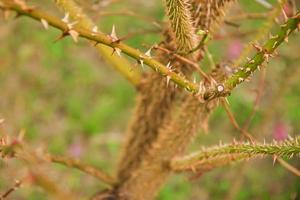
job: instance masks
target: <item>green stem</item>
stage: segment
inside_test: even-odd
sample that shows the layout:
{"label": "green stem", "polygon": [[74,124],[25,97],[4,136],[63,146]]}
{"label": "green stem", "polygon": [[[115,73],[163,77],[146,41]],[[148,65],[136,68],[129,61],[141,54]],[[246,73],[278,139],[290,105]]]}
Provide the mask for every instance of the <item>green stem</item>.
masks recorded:
{"label": "green stem", "polygon": [[227,79],[222,83],[222,88],[223,86],[221,93],[218,88],[212,88],[208,89],[204,95],[204,99],[207,100],[215,98],[219,96],[225,96],[229,94],[235,87],[243,82],[253,74],[256,70],[260,68],[262,64],[266,61],[268,62],[269,58],[273,56],[272,55],[279,45],[288,40],[288,36],[297,28],[300,21],[300,11],[295,16],[289,19],[285,24],[281,25],[280,29],[275,36],[271,36],[269,40],[261,47],[256,46],[258,51],[252,58],[248,60],[244,66],[239,68],[232,76]]}
{"label": "green stem", "polygon": [[281,143],[274,142],[270,144],[248,143],[236,143],[218,146],[202,150],[180,158],[177,158],[171,161],[170,166],[174,171],[181,171],[194,169],[198,169],[208,164],[213,165],[218,165],[218,162],[222,161],[230,161],[243,160],[248,158],[260,156],[265,155],[272,155],[286,158],[290,158],[294,156],[300,156],[300,145],[299,136],[297,138],[285,141]]}
{"label": "green stem", "polygon": [[[251,40],[259,42],[269,33],[275,22],[275,20],[282,12],[282,8],[284,4],[285,4],[287,0],[281,0],[283,1],[278,1],[278,5],[271,11],[267,13],[262,13],[267,17],[261,27],[254,36],[255,37]],[[234,66],[240,66],[242,63],[250,53],[252,49],[251,43],[249,43],[245,48],[237,60],[234,61]],[[234,19],[230,21],[235,21],[238,19]],[[257,14],[256,12],[256,16],[258,16]],[[242,17],[244,16],[240,16],[238,17]]]}
{"label": "green stem", "polygon": [[297,28],[298,23],[300,23],[300,14],[299,12],[296,16],[290,19],[284,24],[276,35],[271,37],[262,47],[262,49],[257,52],[247,63],[228,79],[226,80],[224,84],[227,90],[231,90],[237,86],[238,84],[242,82],[247,78],[262,65],[263,62],[267,60],[267,62],[269,58],[276,49],[283,41],[287,40],[288,36]]}
{"label": "green stem", "polygon": [[189,1],[185,0],[166,0],[166,5],[167,15],[169,19],[172,29],[175,35],[178,47],[179,50],[182,51],[186,52],[191,50],[194,49],[196,44],[197,44],[198,38],[198,37],[195,32],[195,28],[194,28],[191,14],[190,9],[191,6]]}

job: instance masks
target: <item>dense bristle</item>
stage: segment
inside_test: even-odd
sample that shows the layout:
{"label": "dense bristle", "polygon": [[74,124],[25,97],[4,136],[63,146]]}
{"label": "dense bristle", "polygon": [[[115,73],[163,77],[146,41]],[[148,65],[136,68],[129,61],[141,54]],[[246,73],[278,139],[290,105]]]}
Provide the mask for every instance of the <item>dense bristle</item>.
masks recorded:
{"label": "dense bristle", "polygon": [[188,51],[194,48],[197,44],[197,37],[194,26],[192,15],[190,9],[191,11],[191,4],[187,1],[189,0],[166,0],[166,4],[167,14],[170,21],[171,26],[176,38],[178,49],[181,50]]}
{"label": "dense bristle", "polygon": [[225,8],[227,4],[236,1],[234,0],[191,0],[191,2],[193,9],[192,13],[193,15],[194,22],[194,26],[200,29],[205,30],[211,30],[211,29],[214,25],[219,23],[222,18],[225,14]]}

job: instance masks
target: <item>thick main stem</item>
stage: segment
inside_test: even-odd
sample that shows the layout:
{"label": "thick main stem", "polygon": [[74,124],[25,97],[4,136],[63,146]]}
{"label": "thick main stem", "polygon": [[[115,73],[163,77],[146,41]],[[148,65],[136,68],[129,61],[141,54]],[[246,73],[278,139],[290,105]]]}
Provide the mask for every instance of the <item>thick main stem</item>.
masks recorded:
{"label": "thick main stem", "polygon": [[[148,152],[152,144],[156,139],[159,133],[159,130],[162,125],[170,119],[171,111],[176,105],[176,103],[183,94],[183,90],[178,88],[166,78],[162,77],[156,73],[149,73],[144,78],[139,87],[139,94],[135,111],[131,122],[127,131],[127,135],[124,150],[120,160],[117,174],[119,181],[119,185],[128,180],[132,174],[140,165],[143,158]],[[172,66],[172,70],[183,73],[187,75],[191,73],[191,67],[168,55],[161,53],[156,56],[160,62],[170,62]],[[172,48],[170,38],[168,32],[166,32],[165,42],[161,44],[166,48]]]}
{"label": "thick main stem", "polygon": [[117,189],[119,198],[123,200],[149,200],[153,199],[161,187],[172,172],[168,167],[167,161],[179,154],[183,153],[183,152],[194,137],[195,133],[207,119],[211,111],[215,106],[214,100],[209,103],[201,104],[194,96],[190,96],[185,102],[179,110],[173,111],[172,119],[162,127],[160,129],[156,140],[151,145],[146,155],[142,158],[140,166],[131,176],[130,178]]}
{"label": "thick main stem", "polygon": [[163,123],[176,98],[175,92],[175,88],[166,87],[166,80],[154,73],[150,73],[144,81],[145,81],[140,87],[140,93],[137,100],[137,104],[136,109],[133,115],[134,116],[129,126],[127,133],[127,140],[125,144],[124,150],[122,153],[121,160],[119,161],[118,178],[119,184],[126,181],[127,179],[131,177],[133,171],[140,165],[141,161],[149,148],[151,144],[156,138],[158,134],[158,129]]}

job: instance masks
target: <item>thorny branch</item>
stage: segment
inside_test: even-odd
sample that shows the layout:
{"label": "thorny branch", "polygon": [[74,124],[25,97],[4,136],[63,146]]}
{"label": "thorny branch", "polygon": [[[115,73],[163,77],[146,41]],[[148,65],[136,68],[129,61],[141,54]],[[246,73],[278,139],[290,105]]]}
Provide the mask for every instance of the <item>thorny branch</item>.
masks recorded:
{"label": "thorny branch", "polygon": [[76,41],[78,37],[86,38],[87,39],[93,41],[97,44],[103,44],[112,48],[112,53],[115,52],[119,53],[123,52],[136,60],[143,66],[145,64],[152,68],[154,70],[165,76],[168,76],[172,80],[179,86],[189,91],[197,91],[198,85],[189,81],[184,77],[174,72],[166,66],[157,61],[151,57],[151,55],[142,52],[125,44],[118,39],[115,32],[115,29],[113,28],[112,34],[108,35],[108,34],[101,33],[95,30],[90,30],[80,27],[76,26],[76,24],[71,23],[67,23],[62,20],[43,11],[36,8],[27,9],[13,2],[5,0],[0,0],[0,8],[7,10],[7,9],[16,11],[20,15],[27,16],[39,21],[45,22],[49,25],[61,30],[63,33],[60,39],[69,35],[73,36]]}
{"label": "thorny branch", "polygon": [[300,156],[300,145],[299,136],[294,139],[290,139],[280,143],[274,142],[270,144],[262,143],[248,143],[250,142],[243,143],[239,143],[234,140],[234,143],[225,145],[221,144],[219,146],[208,148],[198,152],[193,153],[193,154],[172,160],[170,164],[170,168],[175,171],[183,171],[190,170],[197,171],[198,168],[203,169],[204,166],[208,166],[212,167],[221,166],[225,164],[231,163],[232,161],[236,161],[243,160],[255,157],[269,155],[281,157],[286,158],[291,158],[294,156]]}
{"label": "thorny branch", "polygon": [[288,36],[296,29],[300,21],[300,13],[298,12],[295,16],[290,18],[285,24],[283,24],[277,34],[273,36],[261,47],[257,44],[254,45],[258,52],[250,59],[247,62],[244,66],[240,68],[230,77],[220,84],[215,84],[207,88],[202,88],[203,84],[193,83],[181,75],[174,72],[170,67],[159,62],[152,58],[150,54],[144,53],[125,44],[118,39],[115,34],[108,35],[103,33],[97,32],[79,27],[71,23],[66,23],[60,19],[36,8],[23,7],[13,2],[5,0],[0,0],[0,8],[7,10],[7,9],[16,11],[20,15],[25,15],[48,24],[63,31],[62,38],[70,34],[73,38],[82,37],[89,40],[109,46],[114,50],[111,51],[123,52],[138,61],[142,65],[146,64],[151,68],[164,76],[166,76],[179,86],[194,94],[201,96],[205,100],[210,100],[222,96],[227,96],[239,84],[243,82],[253,74],[253,72],[260,68],[263,62],[268,62],[270,57],[272,57],[273,53],[282,42],[288,40]]}

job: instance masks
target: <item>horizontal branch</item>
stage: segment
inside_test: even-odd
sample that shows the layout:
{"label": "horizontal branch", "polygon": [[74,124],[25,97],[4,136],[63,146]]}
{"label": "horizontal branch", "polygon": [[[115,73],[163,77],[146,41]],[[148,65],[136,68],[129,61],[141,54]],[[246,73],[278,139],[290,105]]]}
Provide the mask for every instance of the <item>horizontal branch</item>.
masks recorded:
{"label": "horizontal branch", "polygon": [[180,158],[176,158],[170,162],[170,168],[175,171],[187,171],[191,170],[195,171],[203,169],[207,167],[215,167],[230,163],[234,161],[243,160],[260,156],[270,155],[275,156],[286,158],[291,158],[294,156],[300,156],[300,137],[284,141],[280,143],[276,142],[270,144],[248,143],[237,143],[222,145],[205,149]]}
{"label": "horizontal branch", "polygon": [[83,163],[79,160],[74,159],[61,156],[58,156],[52,155],[48,153],[42,154],[38,154],[20,141],[18,140],[14,140],[14,142],[8,142],[3,139],[0,138],[0,157],[13,157],[21,159],[25,161],[30,164],[33,163],[41,161],[45,162],[45,161],[62,164],[68,167],[75,168],[100,180],[104,183],[108,185],[112,185],[115,183],[115,179],[101,170],[84,163]]}
{"label": "horizontal branch", "polygon": [[188,80],[184,77],[174,72],[163,64],[157,61],[150,56],[140,51],[125,44],[116,38],[109,35],[91,30],[86,29],[75,25],[71,26],[60,19],[45,12],[36,8],[27,9],[17,4],[10,1],[4,0],[0,0],[0,8],[4,9],[8,9],[16,11],[20,15],[24,15],[32,18],[39,21],[44,21],[49,25],[56,28],[61,30],[65,36],[70,34],[70,31],[77,32],[78,36],[93,41],[97,43],[103,44],[112,48],[112,52],[119,50],[129,56],[133,58],[142,65],[146,64],[151,68],[164,76],[168,76],[174,82],[179,86],[189,91],[194,92],[198,91],[198,85]]}
{"label": "horizontal branch", "polygon": [[202,96],[204,100],[210,100],[217,97],[229,95],[234,88],[239,84],[243,82],[253,74],[253,72],[260,68],[260,67],[264,61],[268,61],[272,54],[283,41],[287,41],[289,36],[297,27],[300,21],[300,13],[298,13],[293,17],[289,19],[286,23],[282,25],[280,29],[276,35],[271,37],[262,47],[255,45],[254,46],[258,51],[244,66],[239,68],[234,74],[223,82],[224,83],[216,84],[208,88],[204,88],[202,83],[197,84],[190,81],[183,76],[174,72],[171,68],[161,63],[154,59],[148,54],[142,52],[125,44],[116,38],[106,34],[82,28],[75,25],[73,26],[54,16],[50,15],[45,12],[35,8],[27,9],[17,4],[7,0],[0,0],[0,8],[14,10],[20,15],[28,16],[39,21],[43,21],[50,25],[63,31],[64,36],[75,32],[79,36],[95,42],[103,44],[112,48],[112,52],[116,51],[120,51],[133,58],[142,65],[146,64],[151,68],[162,75],[167,77],[179,86],[194,94]]}

